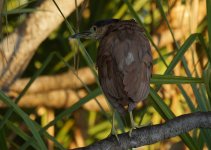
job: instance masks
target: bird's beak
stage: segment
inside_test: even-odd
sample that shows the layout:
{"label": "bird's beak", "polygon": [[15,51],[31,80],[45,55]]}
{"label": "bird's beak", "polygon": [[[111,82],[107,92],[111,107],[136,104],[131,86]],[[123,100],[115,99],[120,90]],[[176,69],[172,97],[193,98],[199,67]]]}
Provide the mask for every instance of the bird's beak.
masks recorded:
{"label": "bird's beak", "polygon": [[83,31],[85,32],[77,33],[75,34],[70,37],[70,38],[74,38],[79,39],[79,38],[90,39],[94,37],[92,32],[90,31]]}

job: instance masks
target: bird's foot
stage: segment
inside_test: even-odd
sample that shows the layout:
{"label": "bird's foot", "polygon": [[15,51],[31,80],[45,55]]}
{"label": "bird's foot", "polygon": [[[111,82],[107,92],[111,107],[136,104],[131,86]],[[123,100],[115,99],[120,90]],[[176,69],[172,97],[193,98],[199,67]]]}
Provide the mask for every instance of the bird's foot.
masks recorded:
{"label": "bird's foot", "polygon": [[118,134],[116,129],[113,127],[112,127],[111,131],[110,136],[113,135],[115,136],[118,142],[119,142]]}
{"label": "bird's foot", "polygon": [[129,131],[129,136],[132,137],[132,131],[135,129],[145,127],[152,124],[151,123],[151,122],[141,125],[138,125],[133,122],[131,122],[132,124],[132,126],[130,130]]}
{"label": "bird's foot", "polygon": [[114,110],[112,117],[112,127],[111,131],[109,135],[110,136],[114,135],[116,138],[119,143],[119,141],[118,134],[116,129],[115,126],[115,122],[114,124],[115,120],[115,112]]}
{"label": "bird's foot", "polygon": [[132,124],[131,129],[129,131],[129,136],[132,137],[132,131],[135,129],[140,128],[142,127],[138,125],[133,122],[131,122]]}
{"label": "bird's foot", "polygon": [[147,126],[151,124],[151,122],[148,123],[143,125],[139,125],[135,124],[132,113],[132,111],[129,111],[130,118],[131,124],[131,129],[129,131],[129,136],[131,137],[132,136],[132,132],[134,129],[143,127]]}

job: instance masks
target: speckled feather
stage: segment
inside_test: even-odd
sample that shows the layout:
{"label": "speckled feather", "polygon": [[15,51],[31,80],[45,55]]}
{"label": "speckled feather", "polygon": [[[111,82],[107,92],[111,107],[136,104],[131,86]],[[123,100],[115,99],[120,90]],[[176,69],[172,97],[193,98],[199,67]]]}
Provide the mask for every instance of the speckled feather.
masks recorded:
{"label": "speckled feather", "polygon": [[144,36],[144,30],[140,27],[137,24],[134,20],[128,20],[126,21],[119,21],[114,23],[110,25],[107,31],[104,36],[100,40],[100,44],[98,49],[97,60],[97,65],[99,76],[100,83],[105,95],[113,107],[123,115],[126,111],[131,111],[135,108],[137,103],[147,98],[149,93],[150,81],[152,69],[152,58],[150,46],[148,39]]}

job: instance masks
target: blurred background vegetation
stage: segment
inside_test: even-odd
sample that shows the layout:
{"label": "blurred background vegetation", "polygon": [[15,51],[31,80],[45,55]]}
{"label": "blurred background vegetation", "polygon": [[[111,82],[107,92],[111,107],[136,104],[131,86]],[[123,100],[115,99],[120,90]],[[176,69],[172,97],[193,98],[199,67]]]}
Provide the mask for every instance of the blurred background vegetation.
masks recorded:
{"label": "blurred background vegetation", "polygon": [[[154,124],[162,123],[179,115],[199,111],[211,111],[211,105],[210,76],[211,40],[211,4],[210,0],[174,0],[170,1],[162,0],[119,0],[113,1],[109,0],[77,0],[63,0],[59,1],[47,0],[43,1],[27,0],[3,0],[0,5],[1,15],[0,28],[1,72],[0,113],[0,141],[1,149],[60,149],[73,148],[85,146],[105,138],[110,134],[111,128],[112,110],[106,101],[99,86],[95,68],[95,64],[98,42],[90,40],[75,41],[67,39],[72,33],[87,30],[95,21],[111,18],[116,18],[125,20],[133,18],[146,30],[146,34],[151,43],[153,58],[153,74],[150,94],[148,98],[133,111],[136,123],[146,124],[150,121]],[[136,149],[206,149],[211,149],[211,130],[197,129],[186,134],[147,146]],[[24,59],[17,59],[17,68],[20,62],[25,64],[22,70],[17,71],[10,67],[11,59],[25,54],[18,52],[10,57],[9,45],[13,45],[13,49],[30,48],[34,51],[29,55],[28,61],[23,62]],[[114,121],[119,134],[128,131],[128,116],[124,119],[117,115]],[[66,19],[57,24],[48,24],[50,18],[41,15],[46,13],[60,17],[64,15]],[[9,38],[13,34],[24,39],[23,47],[15,47],[16,37]],[[37,46],[33,45],[36,38],[41,39]],[[43,3],[51,3],[52,9]],[[35,23],[30,21],[33,17],[37,19]],[[69,7],[73,8],[72,12],[67,12]],[[38,30],[43,28],[41,35]],[[51,27],[51,32],[45,33]],[[17,75],[11,77],[8,73]],[[75,7],[77,2],[80,7]],[[7,83],[9,79],[13,81]]]}

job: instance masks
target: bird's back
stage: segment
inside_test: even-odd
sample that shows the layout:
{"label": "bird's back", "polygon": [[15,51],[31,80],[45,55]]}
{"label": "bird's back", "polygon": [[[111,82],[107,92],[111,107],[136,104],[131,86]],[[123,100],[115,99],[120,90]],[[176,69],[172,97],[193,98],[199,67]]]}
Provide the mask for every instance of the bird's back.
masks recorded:
{"label": "bird's back", "polygon": [[149,86],[151,74],[152,66],[152,59],[150,45],[147,39],[144,34],[144,30],[137,25],[135,21],[131,20],[127,21],[120,21],[110,26],[104,37],[101,39],[98,51],[97,64],[98,71],[99,75],[99,80],[105,95],[115,109],[117,109],[120,113],[124,113],[126,109],[132,110],[136,105],[138,101],[144,100],[148,96],[149,90]]}

